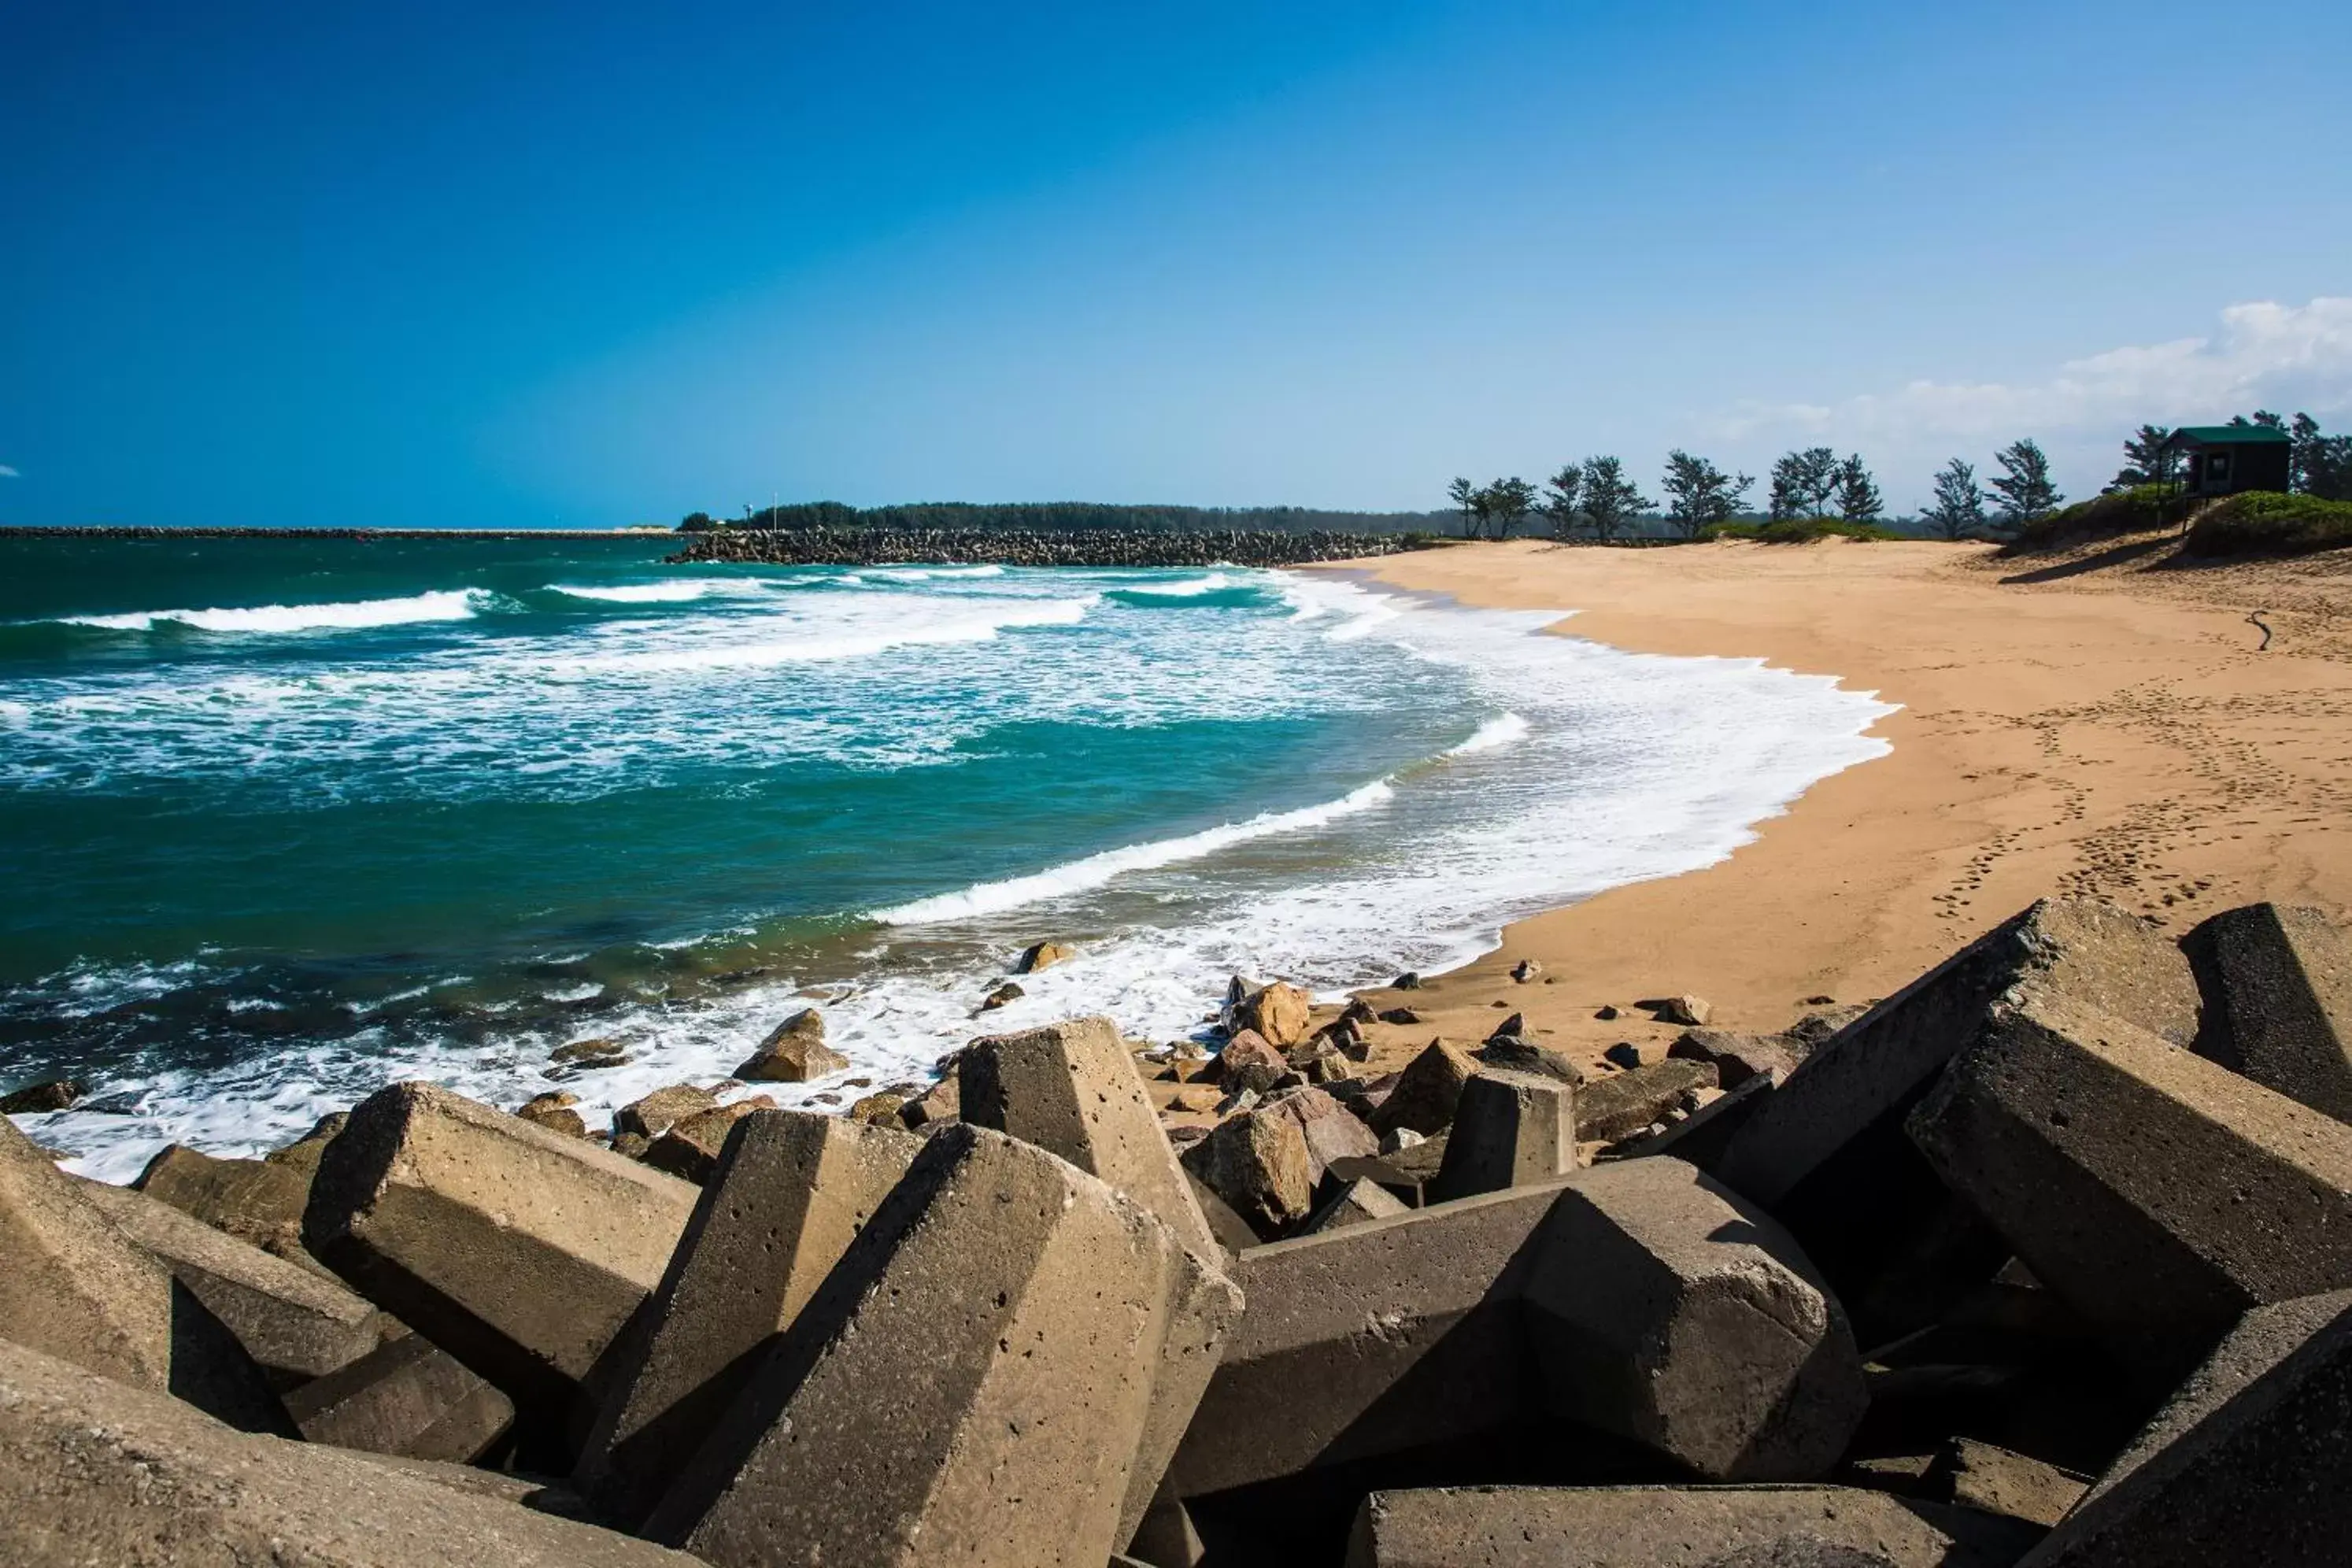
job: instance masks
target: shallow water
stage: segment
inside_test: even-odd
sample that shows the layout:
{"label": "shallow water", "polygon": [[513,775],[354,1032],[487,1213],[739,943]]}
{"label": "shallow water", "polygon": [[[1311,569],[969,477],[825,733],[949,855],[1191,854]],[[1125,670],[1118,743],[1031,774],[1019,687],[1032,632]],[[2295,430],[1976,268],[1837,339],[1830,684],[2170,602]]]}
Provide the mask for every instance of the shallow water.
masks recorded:
{"label": "shallow water", "polygon": [[1236,971],[1334,987],[1466,961],[1514,917],[1721,858],[1816,778],[1885,751],[1865,731],[1885,705],[1750,661],[1643,657],[1540,632],[1557,614],[1460,610],[1321,576],[1250,572],[663,566],[664,541],[0,541],[0,1083],[70,1073],[92,1084],[92,1106],[24,1124],[118,1180],[171,1139],[232,1152],[281,1141],[393,1077],[425,1076],[503,1104],[546,1087],[551,1048],[587,1037],[620,1041],[635,1059],[568,1082],[593,1112],[666,1082],[722,1076],[812,986],[832,987],[830,1037],[856,1064],[837,1081],[776,1090],[790,1104],[915,1077],[975,1030],[970,1011],[1019,947],[1044,935],[1080,942],[1082,957],[1035,978],[990,1028],[1099,1009],[1134,1034],[1183,1035]]}

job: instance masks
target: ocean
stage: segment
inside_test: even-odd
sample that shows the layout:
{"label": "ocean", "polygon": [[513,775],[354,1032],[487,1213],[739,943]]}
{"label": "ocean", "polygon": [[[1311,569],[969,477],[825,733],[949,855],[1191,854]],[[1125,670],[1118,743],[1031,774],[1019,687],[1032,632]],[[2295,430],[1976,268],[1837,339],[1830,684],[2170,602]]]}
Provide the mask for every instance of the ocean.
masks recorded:
{"label": "ocean", "polygon": [[[819,999],[849,1070],[809,1086],[759,1086],[787,1104],[844,1105],[873,1087],[926,1080],[936,1059],[973,1035],[1101,1011],[1132,1035],[1170,1040],[1196,1032],[1233,974],[1295,979],[1322,992],[1466,963],[1515,918],[1724,858],[1816,779],[1883,752],[1876,698],[1748,660],[1633,655],[1546,630],[1568,613],[1467,610],[1324,573],[665,566],[666,539],[0,539],[0,1087],[70,1075],[91,1095],[74,1110],[18,1120],[86,1173],[125,1181],[167,1142],[241,1154],[281,1142],[392,1079],[423,1077],[509,1107],[561,1081],[595,1115],[666,1083],[721,1079],[787,1014]],[[1047,937],[1081,949],[982,1023],[973,1009],[1024,945]],[[591,1037],[620,1045],[626,1065],[565,1077],[551,1052]]]}

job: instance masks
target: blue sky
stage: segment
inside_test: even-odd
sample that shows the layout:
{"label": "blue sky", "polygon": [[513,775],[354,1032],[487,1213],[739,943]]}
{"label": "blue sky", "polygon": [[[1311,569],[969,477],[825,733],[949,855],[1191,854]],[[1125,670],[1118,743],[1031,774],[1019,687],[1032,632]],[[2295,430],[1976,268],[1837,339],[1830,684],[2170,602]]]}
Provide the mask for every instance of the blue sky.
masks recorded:
{"label": "blue sky", "polygon": [[2130,425],[2200,421],[2264,403],[2352,425],[2352,6],[1742,5],[163,5],[29,0],[0,23],[0,522],[611,525],[785,500],[1094,500],[1434,508],[1452,475],[1540,474],[1590,452],[1618,451],[1648,484],[1674,445],[1759,473],[1779,449],[1817,440],[1864,452],[1897,505],[1916,505],[1936,464],[2035,434],[2073,492],[2096,488]]}

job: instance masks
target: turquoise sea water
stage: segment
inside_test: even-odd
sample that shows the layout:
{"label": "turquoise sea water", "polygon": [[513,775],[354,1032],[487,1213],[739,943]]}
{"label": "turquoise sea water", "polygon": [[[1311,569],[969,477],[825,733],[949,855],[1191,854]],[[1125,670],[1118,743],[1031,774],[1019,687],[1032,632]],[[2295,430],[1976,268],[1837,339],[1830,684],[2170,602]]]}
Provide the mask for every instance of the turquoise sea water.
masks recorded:
{"label": "turquoise sea water", "polygon": [[568,1082],[595,1110],[666,1082],[720,1076],[813,987],[853,1068],[782,1098],[835,1101],[911,1077],[973,1031],[971,1007],[1023,943],[1048,935],[1084,946],[989,1026],[1101,1009],[1139,1035],[1189,1031],[1234,971],[1335,986],[1469,958],[1508,920],[1622,881],[1707,864],[1818,776],[1877,753],[1874,700],[1745,661],[1650,658],[1540,633],[1558,615],[1463,611],[1308,574],[664,566],[667,540],[0,540],[0,1085],[68,1072],[94,1086],[90,1106],[26,1124],[118,1179],[170,1139],[230,1151],[280,1140],[393,1077],[426,1076],[506,1104],[548,1086],[550,1050],[583,1037],[619,1041],[632,1062]]}

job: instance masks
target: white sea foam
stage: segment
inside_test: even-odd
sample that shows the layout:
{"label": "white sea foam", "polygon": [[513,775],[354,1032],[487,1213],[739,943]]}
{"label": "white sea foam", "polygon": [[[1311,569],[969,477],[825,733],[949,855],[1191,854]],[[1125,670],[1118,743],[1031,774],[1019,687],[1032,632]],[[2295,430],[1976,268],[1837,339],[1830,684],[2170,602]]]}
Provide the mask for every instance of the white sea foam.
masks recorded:
{"label": "white sea foam", "polygon": [[1269,813],[1188,835],[1098,853],[1033,875],[976,885],[958,892],[912,901],[877,912],[873,918],[890,926],[921,925],[992,915],[1100,888],[1125,873],[1162,868],[1207,857],[1230,847],[1277,835],[1303,832],[1386,804],[1394,795],[1391,782],[1379,779],[1337,800],[1285,812]]}
{"label": "white sea foam", "polygon": [[1529,732],[1527,721],[1516,713],[1506,713],[1483,722],[1471,737],[1449,750],[1445,754],[1451,756],[1469,755],[1507,746],[1526,738]]}
{"label": "white sea foam", "polygon": [[712,580],[686,580],[626,584],[599,585],[550,584],[551,591],[573,597],[624,604],[685,603],[701,599],[710,593],[715,585]]}
{"label": "white sea foam", "polygon": [[203,631],[227,633],[289,633],[317,630],[363,629],[414,623],[466,620],[477,615],[489,596],[484,591],[468,589],[431,592],[406,597],[342,603],[226,608],[155,610],[118,615],[59,617],[64,623],[110,629],[144,632],[168,621]]}
{"label": "white sea foam", "polygon": [[866,618],[856,623],[789,616],[752,623],[760,635],[583,658],[567,668],[583,673],[751,670],[784,665],[859,658],[900,647],[990,641],[1003,630],[1075,626],[1101,601],[1098,595],[1080,598],[908,599],[901,616],[873,615],[870,608],[881,601],[866,600]]}
{"label": "white sea foam", "polygon": [[[976,579],[1001,576],[1005,571],[1002,565],[991,563],[957,567],[898,567],[872,569],[869,574],[893,582],[914,583],[936,580]],[[857,581],[855,577],[841,580]]]}
{"label": "white sea foam", "polygon": [[1121,592],[1150,596],[1174,598],[1195,597],[1233,586],[1233,580],[1223,573],[1212,573],[1206,576],[1167,583],[1133,583],[1121,584]]}

